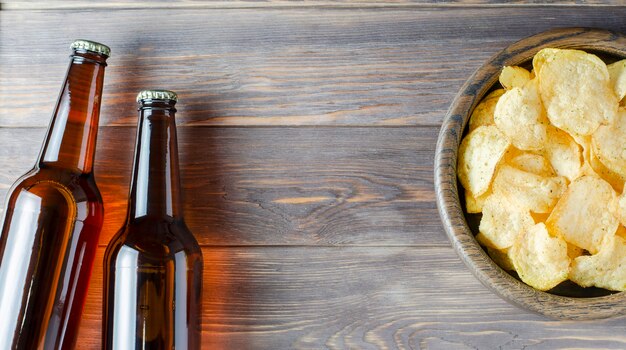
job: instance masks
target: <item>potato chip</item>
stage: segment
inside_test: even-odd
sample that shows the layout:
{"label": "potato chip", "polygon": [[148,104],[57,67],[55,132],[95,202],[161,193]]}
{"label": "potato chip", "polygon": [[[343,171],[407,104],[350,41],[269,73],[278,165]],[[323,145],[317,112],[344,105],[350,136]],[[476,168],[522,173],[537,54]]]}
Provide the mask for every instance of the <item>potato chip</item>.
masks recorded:
{"label": "potato chip", "polygon": [[508,165],[501,165],[493,181],[492,190],[495,193],[501,193],[508,197],[511,202],[515,202],[520,206],[536,213],[547,213],[553,208],[566,189],[566,178],[557,176],[553,177],[546,177],[523,171]]}
{"label": "potato chip", "polygon": [[614,63],[607,66],[610,78],[610,84],[618,99],[619,100],[623,100],[626,95],[626,59],[619,61]]}
{"label": "potato chip", "polygon": [[513,264],[508,255],[508,250],[501,250],[487,247],[486,249],[488,254],[494,262],[504,270],[511,271],[515,270]]}
{"label": "potato chip", "polygon": [[608,236],[614,235],[619,223],[616,217],[616,194],[612,187],[605,181],[593,176],[582,176],[571,183],[567,191],[558,202],[547,221],[546,225],[551,234],[562,237],[568,242],[586,250],[593,254],[597,253],[602,241]]}
{"label": "potato chip", "polygon": [[613,122],[617,109],[618,100],[610,86],[608,70],[603,61],[594,55],[576,50],[552,50],[546,52],[540,51],[533,61],[539,83],[540,94],[549,119],[551,123],[571,134],[590,135],[602,124],[609,124]]}
{"label": "potato chip", "polygon": [[490,190],[479,196],[474,196],[471,192],[466,190],[465,193],[465,199],[466,209],[468,213],[479,213],[483,211],[484,203],[488,197],[492,194]]}
{"label": "potato chip", "polygon": [[518,155],[507,161],[507,165],[508,164],[521,170],[532,173],[538,175],[548,177],[557,176],[549,161],[544,157],[540,155],[531,153],[524,153],[519,155]]}
{"label": "potato chip", "polygon": [[483,245],[498,249],[505,249],[510,247],[515,241],[522,231],[526,230],[535,224],[528,210],[519,206],[514,202],[510,201],[505,197],[499,194],[495,194],[488,197],[484,203],[483,214],[479,227],[479,233],[476,239]]}
{"label": "potato chip", "polygon": [[546,130],[548,123],[543,110],[537,87],[537,81],[533,80],[521,87],[515,87],[507,91],[501,96],[496,105],[494,112],[494,120],[495,124],[507,137],[510,141],[512,145],[521,150],[541,150],[546,140]]}
{"label": "potato chip", "polygon": [[626,239],[626,227],[620,225],[617,230],[615,234],[618,236],[623,237],[621,238]]}
{"label": "potato chip", "polygon": [[582,151],[580,147],[570,135],[563,131],[550,125],[547,130],[547,136],[545,145],[542,153],[549,161],[557,175],[565,177],[572,181],[579,176],[583,164]]}
{"label": "potato chip", "polygon": [[612,177],[616,177],[619,182],[623,183],[626,179],[626,109],[620,108],[613,125],[600,126],[591,138],[592,154],[611,172],[616,173]]}
{"label": "potato chip", "polygon": [[594,286],[611,290],[620,291],[626,290],[626,240],[620,236],[613,235],[606,238],[602,244],[597,254],[589,256],[581,256],[573,260],[572,267],[569,278],[574,282],[583,287],[587,287]]}
{"label": "potato chip", "polygon": [[570,267],[570,260],[567,254],[567,244],[561,237],[551,237],[548,233],[544,224],[540,223],[533,226],[524,232],[509,250],[509,256],[521,280],[527,284],[539,290],[545,291],[553,288],[568,278]]}
{"label": "potato chip", "polygon": [[469,121],[469,130],[470,132],[480,126],[494,125],[494,119],[493,119],[495,107],[500,97],[504,92],[504,89],[499,89],[492,92],[479,103],[473,111]]}
{"label": "potato chip", "polygon": [[536,76],[544,64],[548,59],[552,59],[561,49],[549,48],[544,48],[537,53],[533,58],[532,64],[533,66],[532,74]]}
{"label": "potato chip", "polygon": [[502,133],[494,126],[481,126],[476,129],[467,135],[462,141],[459,149],[458,172],[459,179],[464,188],[476,196],[480,196],[488,190],[497,165],[500,160],[509,146],[509,143]]}
{"label": "potato chip", "polygon": [[499,77],[499,82],[507,91],[515,87],[523,87],[530,79],[530,73],[525,69],[521,67],[515,66],[504,66]]}

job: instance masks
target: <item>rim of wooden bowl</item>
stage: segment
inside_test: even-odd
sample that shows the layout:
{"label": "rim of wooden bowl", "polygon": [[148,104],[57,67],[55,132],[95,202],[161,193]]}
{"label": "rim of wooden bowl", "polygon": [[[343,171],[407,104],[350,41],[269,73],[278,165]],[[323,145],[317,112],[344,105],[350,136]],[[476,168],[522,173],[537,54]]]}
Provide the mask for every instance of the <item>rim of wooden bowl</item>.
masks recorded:
{"label": "rim of wooden bowl", "polygon": [[547,47],[581,49],[626,58],[626,36],[620,33],[594,28],[563,28],[546,31],[526,38],[512,44],[491,58],[469,78],[453,101],[446,115],[438,137],[435,159],[435,172],[434,177],[438,210],[446,232],[457,254],[473,273],[484,285],[502,298],[519,307],[556,319],[583,320],[605,318],[626,314],[626,291],[601,297],[577,298],[560,296],[536,290],[518,280],[495,264],[477,242],[468,225],[458,197],[456,169],[458,148],[471,112],[475,106],[497,81],[502,66],[522,64],[529,61],[540,49]]}

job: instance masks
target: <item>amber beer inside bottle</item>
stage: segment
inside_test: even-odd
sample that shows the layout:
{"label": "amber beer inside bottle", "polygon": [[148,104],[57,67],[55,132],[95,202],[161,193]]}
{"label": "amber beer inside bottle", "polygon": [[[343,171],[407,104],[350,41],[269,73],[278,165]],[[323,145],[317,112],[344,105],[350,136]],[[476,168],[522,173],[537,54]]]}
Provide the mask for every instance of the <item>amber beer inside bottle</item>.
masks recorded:
{"label": "amber beer inside bottle", "polygon": [[127,221],[108,246],[105,255],[105,294],[103,328],[103,343],[105,349],[200,349],[201,290],[202,286],[202,254],[197,242],[185,224],[182,211],[175,120],[176,95],[171,91],[153,90],[140,93],[138,100],[140,104],[135,160],[131,185]]}
{"label": "amber beer inside bottle", "polygon": [[109,51],[108,46],[78,39],[72,45],[71,62],[38,160],[33,169],[21,177],[13,186],[8,197],[3,227],[0,236],[0,349],[72,349],[75,342],[103,219],[102,200],[94,179],[93,166],[104,72]]}

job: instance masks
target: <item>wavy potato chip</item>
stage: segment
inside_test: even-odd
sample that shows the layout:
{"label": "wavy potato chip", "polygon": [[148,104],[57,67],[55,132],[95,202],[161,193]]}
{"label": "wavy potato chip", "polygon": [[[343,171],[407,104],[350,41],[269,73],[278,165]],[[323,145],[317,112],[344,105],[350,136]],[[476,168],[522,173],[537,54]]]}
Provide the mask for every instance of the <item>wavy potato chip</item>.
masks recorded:
{"label": "wavy potato chip", "polygon": [[569,278],[574,282],[583,287],[587,287],[594,286],[611,290],[620,291],[626,290],[626,240],[620,236],[613,235],[606,238],[603,242],[597,254],[589,256],[581,256],[574,259]]}
{"label": "wavy potato chip", "polygon": [[549,161],[544,157],[540,155],[531,153],[523,153],[518,155],[507,161],[507,165],[508,164],[521,170],[532,173],[538,175],[548,177],[557,176]]}
{"label": "wavy potato chip", "polygon": [[562,129],[571,134],[590,135],[602,124],[609,124],[613,122],[617,109],[618,100],[611,88],[608,70],[603,61],[596,56],[579,50],[551,50],[544,52],[545,48],[537,54],[533,61],[539,83],[539,91],[550,122],[557,127]]}
{"label": "wavy potato chip", "polygon": [[529,210],[519,206],[502,195],[495,194],[488,197],[483,206],[483,215],[480,222],[477,240],[482,244],[486,246],[498,249],[505,249],[510,247],[521,233],[535,224]]}
{"label": "wavy potato chip", "polygon": [[506,136],[515,147],[521,150],[541,150],[546,140],[546,132],[548,121],[545,116],[539,95],[536,80],[528,81],[523,87],[515,87],[507,91],[499,98],[494,111],[494,120],[495,124]]}
{"label": "wavy potato chip", "polygon": [[[623,184],[626,179],[626,109],[620,108],[617,114],[615,121],[612,125],[600,126],[591,138],[591,159],[593,163],[593,155],[609,170],[608,177]],[[595,164],[591,163],[592,167]],[[598,170],[594,168],[598,173]]]}
{"label": "wavy potato chip", "polygon": [[472,113],[469,122],[469,130],[470,132],[480,126],[494,125],[494,113],[495,107],[500,97],[504,93],[504,89],[499,89],[494,91],[485,97],[476,107]]}
{"label": "wavy potato chip", "polygon": [[525,69],[521,67],[515,66],[504,66],[501,73],[499,77],[499,82],[507,91],[515,87],[522,87],[530,80],[531,74]]}
{"label": "wavy potato chip", "polygon": [[610,78],[610,84],[618,99],[619,100],[623,100],[626,95],[626,59],[619,61],[614,63],[607,66]]}
{"label": "wavy potato chip", "polygon": [[547,130],[547,136],[545,145],[542,153],[549,161],[552,167],[555,171],[557,175],[566,177],[568,180],[572,181],[579,176],[583,162],[583,157],[581,148],[571,136],[565,132],[550,125]]}
{"label": "wavy potato chip", "polygon": [[463,140],[459,148],[458,175],[460,181],[464,188],[476,196],[480,196],[488,190],[497,165],[509,146],[509,143],[505,136],[494,126],[482,126],[469,133]]}
{"label": "wavy potato chip", "polygon": [[565,178],[557,176],[551,177],[547,177],[523,171],[508,165],[501,165],[493,181],[492,190],[495,193],[499,193],[505,195],[512,202],[535,213],[545,213],[550,212],[567,188],[567,182]]}
{"label": "wavy potato chip", "polygon": [[561,237],[552,237],[549,235],[545,225],[541,223],[533,226],[524,232],[509,250],[509,256],[521,280],[527,284],[539,290],[545,291],[553,288],[568,278],[570,267],[570,260],[567,254],[567,244]]}
{"label": "wavy potato chip", "polygon": [[616,194],[612,187],[605,180],[592,176],[583,176],[572,182],[563,197],[559,200],[547,221],[546,225],[551,234],[562,237],[568,242],[586,250],[593,254],[597,252],[603,240],[608,236],[614,235],[618,227],[619,223],[616,217],[616,210],[615,206],[617,198]]}

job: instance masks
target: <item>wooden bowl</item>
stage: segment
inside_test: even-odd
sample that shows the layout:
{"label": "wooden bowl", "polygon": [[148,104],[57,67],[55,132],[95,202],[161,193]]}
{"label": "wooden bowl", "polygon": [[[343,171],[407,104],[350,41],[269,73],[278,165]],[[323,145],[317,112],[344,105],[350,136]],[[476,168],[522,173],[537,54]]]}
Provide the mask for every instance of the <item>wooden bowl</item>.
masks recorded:
{"label": "wooden bowl", "polygon": [[579,320],[604,318],[626,314],[626,292],[610,294],[607,290],[583,288],[570,284],[560,285],[558,291],[542,292],[530,287],[496,265],[481,247],[475,239],[460,201],[459,190],[456,173],[457,157],[459,144],[466,131],[466,126],[472,110],[483,97],[493,88],[498,85],[498,76],[503,66],[508,65],[530,66],[533,56],[541,49],[546,47],[579,49],[596,54],[608,62],[626,58],[626,35],[599,29],[579,28],[565,28],[552,30],[529,37],[511,45],[493,57],[475,72],[464,85],[452,103],[441,128],[437,144],[435,164],[435,185],[439,212],[447,234],[456,252],[473,273],[483,284],[501,297],[515,305],[552,318]]}

